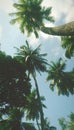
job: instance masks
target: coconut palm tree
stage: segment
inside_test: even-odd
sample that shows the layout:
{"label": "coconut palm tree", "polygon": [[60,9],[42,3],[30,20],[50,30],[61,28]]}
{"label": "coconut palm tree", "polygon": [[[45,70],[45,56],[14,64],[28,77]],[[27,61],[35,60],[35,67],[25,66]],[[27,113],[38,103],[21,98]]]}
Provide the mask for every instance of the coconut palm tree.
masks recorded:
{"label": "coconut palm tree", "polygon": [[48,20],[48,21],[52,22],[54,21],[52,16],[50,16],[51,12],[51,9],[53,8],[50,7],[46,9],[45,7],[41,7],[41,4],[43,0],[19,0],[19,1],[18,3],[14,3],[13,5],[16,9],[16,12],[14,13],[10,13],[11,16],[14,16],[14,19],[11,20],[11,24],[17,23],[16,22],[20,24],[20,28],[21,32],[25,33],[24,32],[25,28],[26,29],[28,34],[32,33],[33,31],[35,34],[37,38],[38,36],[38,30],[41,28],[39,27],[44,25],[44,19]]}
{"label": "coconut palm tree", "polygon": [[26,68],[28,73],[28,77],[30,77],[30,73],[31,74],[34,80],[36,88],[38,101],[39,101],[40,108],[40,112],[41,124],[41,130],[44,130],[44,122],[43,124],[44,120],[44,117],[43,110],[41,102],[40,95],[38,87],[38,84],[36,78],[36,72],[40,72],[38,73],[43,72],[47,71],[46,70],[47,60],[42,57],[47,55],[45,54],[40,54],[40,45],[35,49],[33,49],[30,47],[28,42],[26,40],[26,45],[25,45],[19,48],[21,49],[18,49],[17,47],[17,52],[18,50],[17,55],[17,59],[20,60],[20,61],[25,63],[26,64]]}
{"label": "coconut palm tree", "polygon": [[13,24],[17,22],[20,23],[20,28],[22,32],[24,32],[24,28],[26,28],[28,32],[29,33],[34,32],[37,37],[38,35],[37,31],[39,30],[39,29],[45,33],[52,35],[67,36],[74,36],[74,21],[71,22],[60,26],[54,27],[45,27],[44,24],[44,19],[49,20],[51,22],[55,21],[52,19],[54,18],[50,16],[51,11],[51,7],[50,7],[46,9],[44,8],[46,7],[42,7],[41,4],[43,0],[20,0],[18,4],[16,2],[13,6],[17,9],[17,12],[9,14],[13,16],[18,16],[12,20],[11,21],[12,25]]}
{"label": "coconut palm tree", "polygon": [[73,71],[71,72],[65,72],[65,66],[66,66],[65,62],[62,62],[64,61],[60,58],[57,63],[52,62],[50,65],[48,72],[47,82],[48,81],[50,80],[51,82],[50,81],[50,86],[51,90],[54,90],[55,86],[59,95],[60,94],[67,95],[68,97],[69,93],[74,94],[74,72]]}

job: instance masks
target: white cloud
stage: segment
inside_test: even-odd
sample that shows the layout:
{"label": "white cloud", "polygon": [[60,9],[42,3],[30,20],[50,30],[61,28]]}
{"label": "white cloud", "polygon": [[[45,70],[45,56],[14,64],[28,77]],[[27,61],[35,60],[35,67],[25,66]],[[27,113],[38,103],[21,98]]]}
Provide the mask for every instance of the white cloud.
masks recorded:
{"label": "white cloud", "polygon": [[38,46],[40,43],[40,41],[38,37],[37,39],[33,33],[28,39],[29,43],[34,47]]}
{"label": "white cloud", "polygon": [[12,0],[0,0],[0,9],[5,11],[9,13],[10,12],[15,8],[13,8],[13,4]]}
{"label": "white cloud", "polygon": [[58,19],[59,21],[63,13],[65,16],[65,22],[69,22],[73,20],[74,20],[74,13],[73,15],[74,11],[74,0],[54,0],[56,1],[52,0],[48,1],[50,0],[44,0],[43,3],[43,5],[47,7],[51,6],[52,8],[52,15],[56,18],[54,19],[58,21]]}

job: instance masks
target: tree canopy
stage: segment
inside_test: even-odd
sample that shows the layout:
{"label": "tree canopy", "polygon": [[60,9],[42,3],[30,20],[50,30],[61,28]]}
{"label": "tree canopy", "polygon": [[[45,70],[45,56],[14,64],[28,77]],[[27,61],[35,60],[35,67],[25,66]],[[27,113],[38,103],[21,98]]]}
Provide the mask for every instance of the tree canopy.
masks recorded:
{"label": "tree canopy", "polygon": [[19,109],[24,107],[25,108],[27,104],[27,101],[26,96],[28,96],[30,94],[31,90],[31,85],[28,78],[27,77],[25,70],[25,66],[19,62],[14,58],[13,58],[10,56],[5,55],[4,53],[0,51],[0,119],[3,120],[3,115],[9,115],[10,108],[12,111],[15,106],[15,108],[19,108]]}
{"label": "tree canopy", "polygon": [[61,59],[59,59],[56,63],[52,62],[51,63],[49,66],[48,73],[47,81],[51,80],[49,81],[51,81],[50,84],[50,88],[51,90],[55,90],[55,87],[58,94],[59,96],[60,94],[69,96],[70,92],[72,94],[74,94],[74,71],[68,72],[65,71],[65,66],[66,66],[65,62]]}
{"label": "tree canopy", "polygon": [[68,119],[62,118],[59,119],[59,123],[61,127],[61,130],[73,130],[74,128],[74,113],[70,112],[72,113],[68,116]]}

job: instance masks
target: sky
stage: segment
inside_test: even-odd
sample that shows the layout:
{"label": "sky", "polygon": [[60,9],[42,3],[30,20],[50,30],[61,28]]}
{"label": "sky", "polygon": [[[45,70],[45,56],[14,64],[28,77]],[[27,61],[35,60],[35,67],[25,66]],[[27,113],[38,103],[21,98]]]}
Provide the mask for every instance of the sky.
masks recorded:
{"label": "sky", "polygon": [[[36,39],[33,33],[30,37],[27,37],[27,34],[22,34],[19,29],[19,27],[17,24],[13,25],[10,24],[11,16],[10,18],[9,13],[15,11],[15,10],[13,7],[13,3],[17,1],[18,0],[0,0],[0,42],[1,44],[0,49],[5,52],[7,52],[5,53],[12,56],[14,55],[16,51],[14,47],[19,47],[25,44],[25,41],[28,40],[30,44],[34,47],[36,47],[40,44],[42,45],[41,48],[41,53],[47,53],[47,57],[49,64],[51,60],[52,61],[56,61],[59,58],[61,57],[67,60],[67,65],[66,69],[68,70],[72,70],[74,62],[74,58],[72,57],[69,61],[65,56],[65,50],[62,49],[61,45],[61,41],[60,37],[56,36],[52,36],[45,34],[44,33],[40,31],[39,34],[39,39]],[[62,117],[66,117],[72,112],[74,112],[74,96],[70,95],[69,97],[63,96],[59,96],[55,93],[57,92],[52,92],[49,88],[49,83],[46,82],[46,76],[48,76],[44,73],[40,76],[41,75],[37,75],[37,78],[40,88],[39,87],[40,93],[41,95],[45,96],[46,100],[45,103],[48,109],[44,110],[45,116],[49,118],[52,126],[53,125],[56,126],[58,130],[61,130],[58,124],[58,118]],[[74,0],[43,0],[42,6],[46,6],[47,7],[51,6],[52,8],[52,14],[55,20],[55,21],[52,25],[50,22],[46,22],[45,25],[48,26],[54,26],[61,25],[63,24],[74,20]]]}

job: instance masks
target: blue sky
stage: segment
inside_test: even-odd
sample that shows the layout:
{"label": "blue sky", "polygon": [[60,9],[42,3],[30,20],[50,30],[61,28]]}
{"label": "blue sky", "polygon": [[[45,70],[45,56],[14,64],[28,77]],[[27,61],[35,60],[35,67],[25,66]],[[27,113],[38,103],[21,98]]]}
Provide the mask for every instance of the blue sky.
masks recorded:
{"label": "blue sky", "polygon": [[[54,61],[58,60],[59,57],[62,57],[67,60],[67,70],[72,70],[72,69],[74,66],[74,58],[69,59],[71,60],[66,59],[64,54],[65,52],[61,47],[61,41],[60,37],[54,36],[50,36],[41,32],[39,32],[39,39],[36,39],[34,35],[32,33],[31,37],[27,37],[27,34],[22,34],[19,29],[18,25],[13,25],[13,26],[9,23],[11,18],[8,14],[11,12],[15,11],[12,5],[14,1],[15,2],[18,0],[0,0],[0,36],[1,50],[7,52],[5,53],[13,56],[16,51],[14,48],[16,45],[16,47],[20,47],[21,45],[25,44],[25,40],[28,40],[30,44],[34,47],[39,46],[37,45],[42,44],[41,48],[41,52],[44,53],[48,53],[47,58],[50,63],[51,60]],[[52,125],[53,125],[57,126],[58,130],[60,130],[57,120],[59,118],[64,116],[65,117],[71,113],[72,112],[74,112],[74,96],[69,95],[71,96],[68,97],[64,96],[57,96],[56,92],[52,92],[49,88],[49,82],[48,84],[45,80],[46,79],[46,75],[45,73],[37,77],[40,88],[39,87],[41,95],[45,96],[46,100],[45,103],[48,109],[44,110],[45,114],[45,116],[49,118]],[[42,6],[46,6],[46,7],[50,6],[54,7],[52,9],[52,15],[53,15],[55,19],[55,23],[53,24],[46,22],[46,26],[51,26],[60,25],[74,20],[74,14],[73,16],[74,10],[74,0],[55,0],[48,1],[50,0],[44,0]]]}

